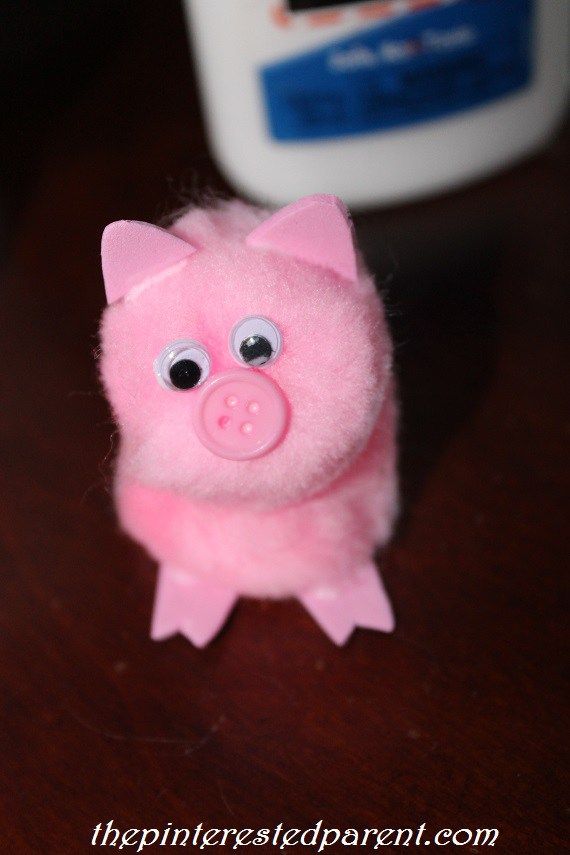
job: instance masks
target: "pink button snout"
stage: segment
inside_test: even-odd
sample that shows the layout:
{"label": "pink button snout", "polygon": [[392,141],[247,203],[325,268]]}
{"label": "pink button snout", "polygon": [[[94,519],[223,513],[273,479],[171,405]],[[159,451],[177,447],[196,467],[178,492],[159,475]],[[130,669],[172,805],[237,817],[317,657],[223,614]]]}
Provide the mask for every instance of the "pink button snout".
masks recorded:
{"label": "pink button snout", "polygon": [[215,376],[202,387],[194,416],[194,426],[198,437],[205,447],[220,457],[233,460],[246,460],[261,456],[272,450],[280,441],[285,433],[287,421],[287,405],[284,397],[277,385],[264,374],[250,369],[238,369]]}

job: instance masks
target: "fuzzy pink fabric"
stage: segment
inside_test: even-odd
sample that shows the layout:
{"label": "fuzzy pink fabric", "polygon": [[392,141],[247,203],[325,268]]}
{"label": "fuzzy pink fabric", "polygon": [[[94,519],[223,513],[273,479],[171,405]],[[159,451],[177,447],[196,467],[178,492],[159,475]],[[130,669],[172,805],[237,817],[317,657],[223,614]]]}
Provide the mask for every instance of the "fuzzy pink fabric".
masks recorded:
{"label": "fuzzy pink fabric", "polygon": [[[101,376],[122,435],[114,485],[121,526],[159,561],[242,595],[280,597],[299,594],[323,583],[349,578],[390,535],[397,508],[395,431],[396,415],[391,377],[392,347],[381,303],[370,276],[353,250],[349,219],[344,229],[327,197],[313,197],[318,213],[317,219],[274,225],[269,213],[237,201],[219,203],[208,209],[194,207],[177,220],[167,234],[188,243],[188,255],[178,242],[164,241],[164,265],[160,266],[160,229],[153,232],[157,245],[154,262],[125,260],[125,284],[121,289],[121,254],[129,255],[130,230],[121,223],[107,235],[107,272],[113,301],[104,312],[101,328]],[[251,315],[268,317],[282,333],[282,352],[273,363],[246,371],[262,371],[283,392],[289,411],[287,433],[273,451],[251,460],[230,460],[219,457],[202,444],[192,426],[199,389],[167,390],[157,382],[152,363],[168,343],[187,338],[203,345],[211,360],[210,379],[237,367],[228,345],[228,335],[238,320]],[[327,218],[336,222],[329,241],[332,269],[327,268]]]}

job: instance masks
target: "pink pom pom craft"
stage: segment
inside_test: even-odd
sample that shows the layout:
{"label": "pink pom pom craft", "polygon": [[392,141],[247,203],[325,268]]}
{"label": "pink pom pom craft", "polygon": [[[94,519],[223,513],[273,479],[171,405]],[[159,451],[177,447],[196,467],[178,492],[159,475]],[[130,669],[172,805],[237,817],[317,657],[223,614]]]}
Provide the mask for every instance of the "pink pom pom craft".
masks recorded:
{"label": "pink pom pom craft", "polygon": [[167,230],[141,222],[119,221],[105,228],[102,243],[102,263],[108,304],[101,323],[101,374],[121,435],[114,482],[115,500],[121,527],[147,550],[160,565],[151,636],[161,640],[179,631],[201,648],[218,633],[239,597],[297,598],[336,644],[344,644],[356,626],[389,632],[395,626],[391,606],[373,561],[374,551],[389,539],[397,511],[396,410],[392,377],[392,347],[381,301],[354,245],[353,230],[346,208],[335,196],[318,195],[304,198],[272,214],[236,200],[189,210]]}

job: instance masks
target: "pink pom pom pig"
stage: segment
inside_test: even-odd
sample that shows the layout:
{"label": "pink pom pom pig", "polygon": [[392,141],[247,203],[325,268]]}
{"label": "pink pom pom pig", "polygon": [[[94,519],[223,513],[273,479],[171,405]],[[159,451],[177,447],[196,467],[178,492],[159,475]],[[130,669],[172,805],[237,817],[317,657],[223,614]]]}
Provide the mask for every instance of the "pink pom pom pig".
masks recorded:
{"label": "pink pom pom pig", "polygon": [[390,605],[373,561],[373,552],[389,538],[397,509],[395,426],[396,417],[391,369],[392,347],[381,303],[371,278],[355,251],[352,226],[345,207],[336,197],[319,195],[304,198],[272,214],[233,200],[187,211],[168,231],[146,223],[123,221],[110,224],[103,233],[102,262],[108,304],[101,323],[101,376],[122,435],[115,473],[115,499],[121,526],[160,563],[159,576],[151,635],[158,640],[180,632],[202,647],[218,632],[239,596],[270,598],[297,597],[335,643],[343,645],[356,625],[391,632],[394,623]]}

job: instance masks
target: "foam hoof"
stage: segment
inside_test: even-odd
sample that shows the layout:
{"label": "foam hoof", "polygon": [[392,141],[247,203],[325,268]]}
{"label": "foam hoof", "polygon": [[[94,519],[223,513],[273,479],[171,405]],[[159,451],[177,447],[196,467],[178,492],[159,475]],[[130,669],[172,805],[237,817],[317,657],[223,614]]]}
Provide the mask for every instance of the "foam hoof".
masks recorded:
{"label": "foam hoof", "polygon": [[162,640],[179,632],[199,648],[206,646],[221,630],[235,604],[237,597],[234,591],[210,585],[189,575],[185,572],[164,564],[159,569],[159,576],[156,591],[151,630],[151,639]]}
{"label": "foam hoof", "polygon": [[391,604],[375,565],[370,563],[356,572],[347,583],[334,587],[321,587],[314,589],[299,597],[300,601],[313,618],[335,644],[342,646],[349,638],[356,627],[361,627],[386,632],[394,631],[395,622]]}

